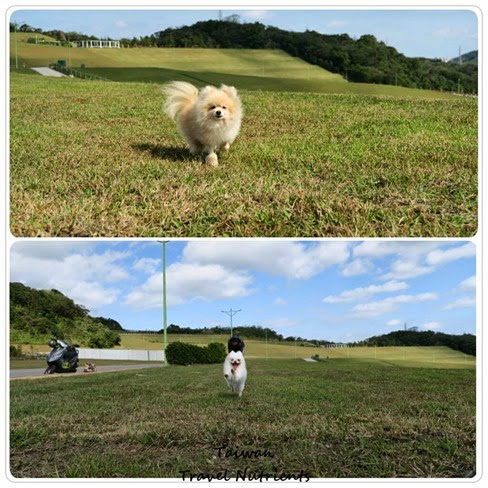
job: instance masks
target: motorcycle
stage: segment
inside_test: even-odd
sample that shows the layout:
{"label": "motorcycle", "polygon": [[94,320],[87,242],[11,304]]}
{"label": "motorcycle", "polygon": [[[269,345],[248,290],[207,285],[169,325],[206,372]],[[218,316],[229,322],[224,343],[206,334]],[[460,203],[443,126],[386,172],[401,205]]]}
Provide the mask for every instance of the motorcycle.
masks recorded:
{"label": "motorcycle", "polygon": [[76,372],[78,366],[79,354],[79,350],[75,348],[80,346],[78,345],[71,345],[65,341],[60,339],[50,339],[49,346],[53,348],[47,357],[47,367],[44,374],[62,373],[71,372]]}

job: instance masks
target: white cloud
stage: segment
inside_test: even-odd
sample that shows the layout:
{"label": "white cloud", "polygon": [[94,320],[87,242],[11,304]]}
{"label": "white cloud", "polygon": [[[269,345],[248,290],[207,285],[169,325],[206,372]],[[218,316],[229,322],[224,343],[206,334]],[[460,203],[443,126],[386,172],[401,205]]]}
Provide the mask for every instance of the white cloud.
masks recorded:
{"label": "white cloud", "polygon": [[122,29],[127,27],[128,25],[125,21],[119,20],[115,22],[115,24],[117,27]]}
{"label": "white cloud", "polygon": [[459,308],[474,307],[476,305],[476,301],[474,297],[463,297],[451,302],[444,307],[445,310],[447,310]]}
{"label": "white cloud", "polygon": [[401,324],[401,320],[397,319],[391,319],[393,320],[389,320],[387,323],[388,326],[396,326]]}
{"label": "white cloud", "polygon": [[270,319],[263,322],[267,327],[280,329],[292,327],[297,325],[297,321],[284,317],[280,317],[282,318]]}
{"label": "white cloud", "polygon": [[475,245],[471,243],[467,243],[467,244],[444,250],[439,249],[432,251],[427,255],[426,260],[427,264],[433,265],[435,266],[446,263],[463,258],[471,257],[475,255]]}
{"label": "white cloud", "polygon": [[[28,286],[38,289],[56,289],[90,310],[98,309],[102,306],[114,303],[119,295],[120,290],[110,285],[126,279],[130,276],[117,262],[126,258],[129,254],[119,252],[107,251],[103,254],[73,253],[73,249],[89,251],[91,246],[77,247],[73,244],[67,245],[52,242],[42,243],[25,242],[20,245],[14,245],[11,252],[10,281],[14,282],[18,281]],[[49,243],[52,247],[44,245]]]}
{"label": "white cloud", "polygon": [[463,28],[444,27],[436,30],[432,32],[432,36],[436,38],[447,39],[458,39],[473,33],[467,29]]}
{"label": "white cloud", "polygon": [[83,254],[94,250],[96,243],[85,241],[78,242],[68,241],[48,241],[41,240],[37,241],[20,241],[15,243],[12,247],[12,252],[19,256],[26,258],[32,258],[58,261],[66,256],[70,254]]}
{"label": "white cloud", "polygon": [[120,290],[115,288],[105,288],[102,284],[95,282],[81,281],[72,285],[66,295],[73,299],[77,303],[86,307],[91,310],[96,310],[104,306],[112,304],[116,302],[120,293]]}
{"label": "white cloud", "polygon": [[332,20],[326,24],[327,28],[329,28],[333,29],[340,28],[347,26],[349,24],[345,21],[339,20]]}
{"label": "white cloud", "polygon": [[349,258],[349,244],[345,242],[321,242],[317,244],[307,245],[290,241],[251,241],[239,242],[205,241],[205,242],[189,242],[183,252],[183,262],[201,264],[217,264],[232,270],[249,271],[253,270],[278,276],[282,276],[294,279],[307,279],[321,272],[332,265],[344,263]]}
{"label": "white cloud", "polygon": [[242,12],[242,17],[247,20],[258,21],[271,17],[271,12],[264,10],[247,10],[249,11]]}
{"label": "white cloud", "polygon": [[438,299],[438,295],[435,293],[421,293],[423,294],[411,295],[400,295],[369,303],[356,305],[353,309],[355,313],[354,316],[366,318],[369,317],[376,317],[393,311],[400,307],[403,304],[419,302]]}
{"label": "white cloud", "polygon": [[[241,272],[232,272],[219,265],[200,265],[184,263],[174,263],[167,268],[167,305],[172,306],[196,300],[210,301],[247,296],[251,292],[248,288],[252,281],[250,276]],[[144,284],[130,292],[126,298],[125,303],[133,307],[148,309],[162,307],[162,273],[156,273],[147,279]]]}
{"label": "white cloud", "polygon": [[400,259],[393,262],[391,266],[391,270],[380,278],[389,280],[394,279],[410,279],[430,273],[434,271],[436,267],[430,266],[426,266],[422,265],[415,260],[404,259]]}
{"label": "white cloud", "polygon": [[162,261],[160,259],[150,258],[143,257],[134,262],[133,267],[135,270],[142,271],[147,274],[151,274],[156,272],[157,268],[161,266]]}
{"label": "white cloud", "polygon": [[381,285],[372,285],[365,287],[359,287],[351,290],[347,290],[338,295],[332,295],[328,296],[322,300],[325,303],[330,303],[349,302],[356,301],[368,298],[376,294],[392,292],[404,290],[408,288],[408,284],[404,282],[390,281]]}
{"label": "white cloud", "polygon": [[442,324],[438,322],[430,322],[419,326],[419,328],[426,330],[436,330],[442,328]]}
{"label": "white cloud", "polygon": [[384,242],[366,241],[354,247],[352,253],[355,258],[370,258],[374,259],[392,256],[397,258],[392,262],[390,270],[383,275],[380,279],[387,280],[401,280],[414,278],[434,272],[438,266],[459,259],[475,255],[475,247],[470,242],[464,245],[442,249],[443,244],[439,242],[408,242],[404,241],[396,242]]}
{"label": "white cloud", "polygon": [[357,275],[364,274],[371,271],[375,267],[370,260],[357,258],[353,260],[342,268],[341,274],[346,277],[354,276]]}
{"label": "white cloud", "polygon": [[462,281],[459,286],[460,286],[461,289],[466,290],[475,290],[476,288],[476,276],[474,275]]}
{"label": "white cloud", "polygon": [[405,258],[407,257],[411,258],[425,255],[430,251],[439,247],[442,243],[419,241],[398,241],[394,242],[382,241],[365,241],[353,248],[353,256],[358,257],[362,257],[381,258],[389,255],[398,254]]}
{"label": "white cloud", "polygon": [[276,305],[285,305],[286,303],[286,302],[283,298],[279,297],[274,301],[275,306]]}

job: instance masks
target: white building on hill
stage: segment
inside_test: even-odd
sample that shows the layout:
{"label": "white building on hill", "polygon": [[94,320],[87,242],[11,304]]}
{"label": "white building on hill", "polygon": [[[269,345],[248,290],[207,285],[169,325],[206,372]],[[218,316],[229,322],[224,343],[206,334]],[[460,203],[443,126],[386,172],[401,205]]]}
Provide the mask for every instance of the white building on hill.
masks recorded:
{"label": "white building on hill", "polygon": [[83,40],[79,41],[74,41],[73,43],[74,47],[89,48],[120,48],[120,41],[116,40]]}

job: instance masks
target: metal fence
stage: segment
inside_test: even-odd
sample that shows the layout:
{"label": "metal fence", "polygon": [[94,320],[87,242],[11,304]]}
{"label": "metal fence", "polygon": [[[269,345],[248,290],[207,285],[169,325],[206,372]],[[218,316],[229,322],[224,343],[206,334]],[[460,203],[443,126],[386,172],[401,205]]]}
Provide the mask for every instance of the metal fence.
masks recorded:
{"label": "metal fence", "polygon": [[50,65],[51,68],[55,70],[64,74],[84,79],[92,80],[107,81],[112,81],[97,75],[76,70],[62,65],[58,63],[55,63]]}
{"label": "metal fence", "polygon": [[85,349],[79,348],[79,358],[82,359],[127,360],[134,361],[164,361],[164,350],[139,350],[117,349]]}

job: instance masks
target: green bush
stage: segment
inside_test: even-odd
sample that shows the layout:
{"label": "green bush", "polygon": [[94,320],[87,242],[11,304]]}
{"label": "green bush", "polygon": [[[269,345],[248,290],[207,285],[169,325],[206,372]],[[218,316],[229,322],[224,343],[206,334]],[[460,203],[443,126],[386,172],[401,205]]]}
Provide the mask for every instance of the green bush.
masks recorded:
{"label": "green bush", "polygon": [[111,348],[115,346],[120,344],[120,336],[115,332],[108,329],[99,328],[98,330],[91,334],[87,341],[88,347],[93,348]]}
{"label": "green bush", "polygon": [[226,354],[224,345],[220,343],[211,343],[205,347],[201,347],[191,344],[180,342],[173,342],[167,346],[166,351],[167,359],[170,364],[176,365],[207,364],[223,362],[225,358]]}
{"label": "green bush", "polygon": [[19,346],[19,348],[18,348],[12,345],[10,345],[10,358],[17,358],[22,356],[22,354]]}
{"label": "green bush", "polygon": [[220,343],[209,343],[206,349],[208,357],[208,363],[219,363],[224,361],[226,356],[226,350],[224,344]]}

